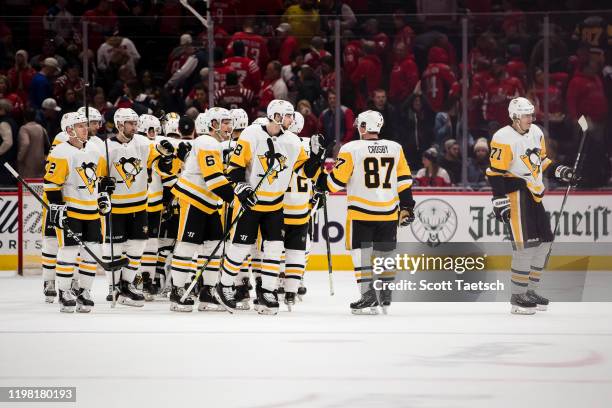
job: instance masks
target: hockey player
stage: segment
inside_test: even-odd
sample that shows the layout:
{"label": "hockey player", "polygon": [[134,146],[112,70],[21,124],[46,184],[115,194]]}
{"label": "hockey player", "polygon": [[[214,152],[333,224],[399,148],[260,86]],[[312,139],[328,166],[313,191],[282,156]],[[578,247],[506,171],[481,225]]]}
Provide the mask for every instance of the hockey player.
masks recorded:
{"label": "hockey player", "polygon": [[553,240],[553,235],[542,202],[545,190],[543,182],[543,172],[564,182],[573,183],[577,181],[572,169],[566,166],[555,164],[547,157],[546,143],[541,129],[533,123],[534,107],[528,99],[518,96],[509,102],[508,111],[512,124],[504,127],[495,133],[491,141],[490,167],[485,171],[493,192],[492,204],[496,218],[508,225],[513,243],[513,248],[511,268],[512,276],[511,314],[534,314],[536,310],[546,310],[549,300],[536,293],[545,263],[548,250]]}
{"label": "hockey player", "polygon": [[92,107],[88,107],[86,112],[85,107],[81,107],[76,111],[84,116],[88,117],[89,123],[88,129],[89,139],[87,144],[87,148],[95,148],[99,150],[104,155],[104,142],[97,134],[103,122],[103,118],[98,110]]}
{"label": "hockey player", "polygon": [[[262,286],[258,296],[258,313],[276,314],[278,310],[277,290],[280,260],[283,248],[283,198],[293,171],[310,179],[318,173],[322,157],[324,140],[321,136],[311,138],[311,158],[306,154],[298,137],[287,129],[293,124],[294,108],[288,101],[274,100],[267,106],[267,116],[269,121],[265,126],[251,125],[243,131],[230,161],[228,176],[236,183],[235,192],[244,210],[243,214],[236,224],[232,242],[226,249],[221,275],[221,279],[214,294],[227,311],[233,312],[236,308],[233,284],[242,264],[256,240],[260,230],[263,241],[263,259],[261,264]],[[253,188],[259,184],[261,189],[256,194]],[[262,180],[269,170],[268,176]]]}
{"label": "hockey player", "polygon": [[107,193],[98,194],[96,183],[105,163],[101,155],[94,150],[84,149],[88,136],[87,117],[75,112],[66,115],[64,130],[68,136],[68,141],[57,145],[48,157],[44,179],[44,191],[49,204],[49,216],[50,224],[55,227],[59,246],[56,270],[59,293],[60,312],[73,312],[75,308],[79,312],[89,312],[94,304],[90,292],[96,272],[96,262],[86,251],[81,255],[82,259],[79,265],[79,280],[80,287],[77,299],[70,289],[79,251],[79,247],[76,241],[63,231],[65,226],[77,235],[95,252],[99,253],[101,237],[100,213],[104,214],[110,212],[110,199]]}
{"label": "hockey player", "polygon": [[[113,256],[125,252],[129,260],[129,265],[123,268],[119,273],[115,273],[115,284],[119,284],[119,303],[131,306],[144,306],[144,296],[134,285],[134,281],[146,243],[148,227],[147,212],[147,169],[151,168],[162,175],[171,175],[177,171],[178,161],[173,161],[174,147],[165,139],[154,145],[144,136],[136,134],[138,115],[130,108],[118,108],[114,115],[114,121],[118,134],[106,140],[110,175],[103,168],[103,177],[100,181],[101,191],[111,194],[112,210],[109,217],[112,224],[112,240],[115,247],[111,248],[110,225],[105,229],[105,239],[102,247],[104,259],[110,261]],[[112,275],[108,271],[107,275],[111,283]]]}
{"label": "hockey player", "polygon": [[200,303],[199,310],[206,310],[212,302],[211,289],[217,280],[220,252],[213,256],[212,251],[223,237],[219,200],[231,203],[234,198],[234,192],[223,171],[222,151],[219,139],[229,137],[231,122],[229,111],[222,108],[210,108],[203,117],[198,117],[196,123],[198,133],[203,133],[203,128],[208,127],[208,134],[202,134],[194,140],[192,150],[186,160],[183,171],[172,191],[179,201],[180,212],[178,234],[171,265],[172,277],[172,286],[170,311],[192,312],[194,302],[190,297],[181,302],[193,258],[196,253],[211,259],[203,273],[203,286],[200,291]]}
{"label": "hockey player", "polygon": [[391,304],[391,292],[384,284],[394,280],[394,271],[383,272],[379,278],[382,290],[379,297],[374,287],[370,255],[381,256],[395,249],[398,223],[402,226],[408,225],[414,220],[413,209],[415,203],[411,193],[412,177],[401,146],[393,141],[377,139],[384,124],[383,116],[377,111],[368,110],[358,115],[356,125],[361,139],[344,144],[339,152],[334,168],[329,175],[323,174],[317,181],[317,188],[323,191],[328,189],[333,192],[346,188],[348,208],[346,226],[346,245],[351,254],[354,266],[355,276],[363,297],[350,305],[352,313],[357,314],[377,313],[379,303],[385,310]]}

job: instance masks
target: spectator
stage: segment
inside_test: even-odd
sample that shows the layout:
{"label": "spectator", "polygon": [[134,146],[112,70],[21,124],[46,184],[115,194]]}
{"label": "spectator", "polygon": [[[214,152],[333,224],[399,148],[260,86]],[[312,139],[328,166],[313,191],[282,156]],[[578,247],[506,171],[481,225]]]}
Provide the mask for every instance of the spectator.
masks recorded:
{"label": "spectator", "polygon": [[471,49],[468,55],[468,61],[471,75],[477,73],[478,68],[484,65],[489,66],[498,52],[498,45],[493,34],[489,32],[485,32],[477,38],[475,47]]}
{"label": "spectator", "polygon": [[314,71],[309,65],[304,65],[298,73],[297,90],[297,100],[305,99],[312,105],[317,105],[321,110],[321,103],[319,99],[322,95],[319,81],[316,76]]}
{"label": "spectator", "polygon": [[412,169],[420,168],[422,154],[432,145],[433,113],[428,104],[427,99],[421,94],[416,92],[407,98],[405,102],[401,105],[399,115],[399,125],[396,134],[396,141],[401,144],[408,163]]}
{"label": "spectator", "polygon": [[166,67],[166,74],[167,78],[171,77],[185,62],[189,56],[190,56],[195,52],[195,48],[192,44],[193,40],[191,34],[182,34],[180,38],[180,45],[174,48],[170,53],[168,57],[168,61]]}
{"label": "spectator", "polygon": [[335,84],[336,86],[335,78],[336,74],[334,69],[335,67],[335,62],[333,56],[327,56],[321,59],[321,72],[320,83],[321,91],[325,93],[329,92],[331,90],[335,90]]}
{"label": "spectator", "polygon": [[20,175],[25,178],[42,178],[45,173],[45,159],[50,147],[50,143],[49,138],[44,128],[39,124],[34,121],[35,117],[35,112],[28,108],[24,113],[25,124],[19,129],[18,136],[17,168]]}
{"label": "spectator", "polygon": [[334,22],[337,15],[340,17],[340,26],[341,30],[346,29],[352,29],[357,23],[357,19],[351,7],[345,2],[341,0],[320,0],[318,3],[319,13],[321,16],[321,26],[325,33],[330,36],[334,34]]}
{"label": "spectator", "polygon": [[65,109],[64,97],[67,91],[70,89],[77,94],[82,94],[85,84],[84,80],[80,76],[80,67],[76,64],[67,64],[64,75],[57,78],[54,84],[54,97]]}
{"label": "spectator", "polygon": [[490,67],[490,62],[485,58],[476,59],[473,69],[474,73],[471,78],[468,91],[468,128],[473,134],[484,137],[489,136],[488,127],[483,118],[483,111],[482,107],[486,91],[490,81],[492,81],[492,77]]}
{"label": "spectator", "polygon": [[309,101],[305,100],[299,100],[296,105],[296,110],[302,114],[304,118],[304,125],[302,130],[299,134],[299,136],[304,137],[309,137],[317,133],[318,129],[318,120],[316,116],[312,113],[312,107]]}
{"label": "spectator", "polygon": [[98,69],[104,71],[114,66],[125,66],[136,76],[136,67],[141,57],[133,42],[129,39],[121,36],[116,32],[106,40],[99,48],[97,52],[97,57]]}
{"label": "spectator", "polygon": [[489,123],[489,129],[498,129],[508,122],[508,105],[511,99],[526,94],[519,78],[509,76],[506,70],[506,61],[502,58],[495,58],[491,68],[491,80],[488,82],[483,101],[483,116],[485,121]]}
{"label": "spectator", "polygon": [[28,61],[28,53],[24,50],[18,50],[15,55],[15,65],[8,71],[8,75],[9,88],[11,92],[15,92],[23,102],[28,100],[29,89],[32,79],[36,74],[36,70],[31,67]]}
{"label": "spectator", "polygon": [[381,60],[385,61],[387,60],[390,44],[389,37],[385,33],[380,31],[379,28],[378,20],[374,18],[368,18],[362,26],[363,30],[366,35],[365,39],[373,42],[375,46],[375,51]]}
{"label": "spectator", "polygon": [[300,52],[300,48],[296,37],[291,34],[292,29],[290,23],[281,23],[276,29],[280,41],[279,56],[279,60],[282,65],[289,65],[295,58]]}
{"label": "spectator", "polygon": [[356,38],[352,31],[348,30],[343,31],[341,40],[342,42],[343,56],[342,54],[343,62],[343,67],[344,73],[350,77],[357,67],[359,63],[359,59],[364,56],[362,40]]}
{"label": "spectator", "polygon": [[[331,90],[327,94],[327,101],[328,107],[319,115],[319,132],[330,137],[335,137],[335,122],[336,108],[338,102],[335,91]],[[340,105],[340,112],[341,114],[340,121],[339,140],[341,144],[347,143],[353,139],[354,131],[354,124],[355,116],[352,110],[344,105]]]}
{"label": "spectator", "polygon": [[21,117],[24,107],[24,103],[22,99],[15,93],[9,91],[9,84],[8,79],[4,76],[0,74],[0,99],[6,99],[10,101],[12,106],[11,115],[14,119],[20,121]]}
{"label": "spectator", "polygon": [[118,21],[117,16],[110,7],[110,0],[99,0],[98,4],[96,8],[85,11],[82,20],[88,22],[88,37],[90,50],[96,50],[101,46],[104,41],[104,37],[112,34],[118,28]]}
{"label": "spectator", "polygon": [[301,49],[308,49],[310,39],[319,34],[320,28],[320,17],[317,11],[314,7],[314,0],[300,0],[298,4],[289,6],[282,17],[282,21],[290,24],[293,32],[297,39]]}
{"label": "spectator", "polygon": [[43,62],[41,69],[32,79],[29,91],[29,103],[32,108],[40,109],[43,101],[48,98],[51,98],[53,94],[52,89],[52,81],[53,77],[60,73],[58,61],[54,58],[46,58]]}
{"label": "spectator", "polygon": [[256,62],[252,59],[245,56],[245,47],[243,41],[235,41],[232,46],[233,56],[227,58],[222,61],[222,65],[230,67],[232,71],[235,71],[238,75],[240,85],[250,90],[255,94],[257,94],[261,85],[261,72]]}
{"label": "spectator", "polygon": [[462,180],[461,176],[462,170],[462,161],[460,148],[458,142],[454,139],[448,139],[444,144],[444,148],[445,154],[439,161],[440,166],[444,168],[448,172],[452,184],[459,184]]}
{"label": "spectator", "polygon": [[317,75],[320,75],[321,71],[320,67],[322,58],[332,55],[324,48],[325,44],[323,38],[317,36],[312,38],[310,46],[310,50],[304,57],[304,63],[310,66],[314,70]]}
{"label": "spectator", "polygon": [[8,163],[15,167],[16,154],[17,150],[16,140],[18,127],[11,115],[12,105],[10,101],[6,99],[0,99],[0,185],[15,185],[16,183],[13,177],[8,172],[4,166],[4,163]]}
{"label": "spectator", "polygon": [[270,59],[270,56],[268,51],[267,40],[260,35],[254,33],[254,23],[253,19],[249,17],[245,21],[243,25],[243,31],[239,32],[233,34],[227,47],[226,53],[228,57],[233,56],[233,43],[236,41],[240,41],[244,44],[245,52],[245,56],[250,58],[257,63],[261,70],[263,70]]}
{"label": "spectator", "polygon": [[43,25],[46,30],[55,34],[56,39],[60,40],[60,44],[69,39],[73,32],[74,28],[74,17],[66,7],[68,3],[68,0],[57,0],[55,4],[49,8],[45,17],[43,20]]}
{"label": "spectator", "polygon": [[204,88],[201,84],[197,84],[194,88],[192,92],[186,99],[185,103],[186,107],[193,107],[197,109],[201,113],[205,112],[209,107],[208,98],[208,94]]}
{"label": "spectator", "polygon": [[40,69],[44,63],[45,59],[50,58],[54,58],[58,63],[58,67],[61,71],[66,64],[66,60],[60,55],[56,53],[55,41],[52,39],[46,39],[43,41],[41,53],[34,56],[32,58],[30,61],[30,65],[35,69]]}
{"label": "spectator", "polygon": [[527,82],[527,69],[526,65],[522,59],[522,53],[520,45],[516,44],[509,44],[507,53],[508,57],[508,62],[506,66],[506,71],[510,77],[514,77],[518,78],[521,82],[522,88],[525,89]]}
{"label": "spectator", "polygon": [[[589,138],[584,155],[587,159],[584,162],[582,170],[583,181],[580,186],[589,187],[598,187],[603,186],[607,183],[610,176],[610,163],[606,146],[606,122],[609,118],[609,108],[601,75],[604,61],[603,54],[595,48],[590,54],[587,65],[580,71],[576,73],[569,83],[567,93],[567,102],[568,116],[577,129],[576,123],[580,116],[584,115],[589,118]],[[573,141],[579,142],[576,136]]]}
{"label": "spectator", "polygon": [[467,177],[470,184],[474,189],[479,189],[487,186],[487,183],[485,175],[486,170],[489,165],[489,148],[486,138],[479,138],[474,145],[474,157],[468,159]]}
{"label": "spectator", "polygon": [[390,76],[389,97],[391,103],[398,104],[404,101],[413,92],[415,87],[419,80],[419,75],[418,68],[412,57],[408,52],[405,42],[401,41],[394,44],[395,60]]}
{"label": "spectator", "polygon": [[395,108],[390,104],[388,103],[386,91],[383,89],[377,89],[373,91],[371,100],[367,108],[373,110],[380,112],[383,116],[384,120],[384,125],[381,130],[379,136],[381,139],[396,140],[396,126],[397,120]]}
{"label": "spectator", "polygon": [[46,131],[49,136],[53,138],[61,131],[60,122],[60,113],[62,109],[57,105],[56,101],[52,98],[47,98],[42,102],[41,107],[36,113],[35,121],[41,125]]}
{"label": "spectator", "polygon": [[421,78],[421,87],[430,105],[434,112],[439,112],[442,108],[452,88],[456,86],[457,80],[449,65],[449,59],[447,51],[441,47],[433,46],[428,53],[428,64]]}
{"label": "spectator", "polygon": [[438,152],[433,146],[424,152],[422,156],[422,161],[423,167],[418,170],[416,174],[415,179],[419,187],[447,187],[451,186],[450,178],[446,170],[438,164]]}
{"label": "spectator", "polygon": [[224,107],[222,108],[231,109],[242,108],[251,116],[253,112],[254,94],[252,90],[246,88],[239,83],[239,77],[237,72],[233,71],[227,74],[226,79],[226,86],[216,91],[215,96],[215,106]]}
{"label": "spectator", "polygon": [[406,51],[408,55],[412,55],[412,49],[413,43],[415,36],[413,29],[408,25],[406,11],[402,9],[398,9],[393,15],[393,23],[395,27],[396,32],[394,37],[394,41],[393,45],[395,50],[399,43],[403,44]]}
{"label": "spectator", "polygon": [[62,105],[64,112],[73,112],[77,111],[79,107],[83,106],[82,99],[83,93],[77,94],[73,88],[67,88],[64,93],[61,97]]}
{"label": "spectator", "polygon": [[445,101],[443,109],[435,115],[434,124],[434,142],[440,146],[448,139],[454,139],[458,134],[458,130],[460,127],[458,121],[458,114],[457,110],[458,106],[458,100],[454,97],[450,97]]}
{"label": "spectator", "polygon": [[356,93],[355,107],[357,111],[361,111],[365,109],[367,95],[372,95],[373,91],[381,87],[382,73],[382,63],[380,59],[376,54],[375,44],[370,41],[366,41],[363,45],[365,55],[359,59],[359,63],[351,75],[350,80]]}
{"label": "spectator", "polygon": [[[548,93],[549,97],[549,103],[548,116],[551,123],[558,124],[563,122],[565,118],[564,108],[565,106],[562,89],[552,80],[549,83],[548,91],[544,87],[544,73],[542,69],[538,67],[535,72],[534,83],[527,93],[527,97],[531,100],[535,107],[535,118],[544,118],[545,113],[544,100],[545,93]],[[550,136],[555,137],[556,132],[551,131]]]}
{"label": "spectator", "polygon": [[103,88],[97,87],[94,95],[93,102],[93,107],[97,109],[103,117],[113,106],[106,100]]}
{"label": "spectator", "polygon": [[281,65],[279,61],[271,61],[267,66],[263,82],[261,87],[259,99],[260,101],[259,106],[259,110],[265,112],[268,104],[274,99],[280,99],[287,100],[288,96],[288,89],[286,83],[281,77]]}

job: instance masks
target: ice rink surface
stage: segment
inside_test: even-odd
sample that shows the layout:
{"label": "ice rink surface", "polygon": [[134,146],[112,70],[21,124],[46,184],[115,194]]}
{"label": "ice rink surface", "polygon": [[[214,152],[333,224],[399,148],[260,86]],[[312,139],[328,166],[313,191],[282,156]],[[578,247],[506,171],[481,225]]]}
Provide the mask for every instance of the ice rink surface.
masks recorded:
{"label": "ice rink surface", "polygon": [[[113,311],[104,299],[107,291],[105,279],[97,277],[94,288],[96,307],[91,314],[60,314],[57,303],[50,305],[43,302],[41,277],[0,277],[0,386],[77,386],[77,403],[51,403],[52,407],[175,407],[192,406],[216,408],[397,407],[612,407],[612,303],[551,303],[550,310],[531,316],[510,316],[508,303],[394,303],[388,316],[352,316],[347,305],[358,297],[352,273],[335,273],[336,296],[329,297],[326,273],[307,273],[308,295],[289,314],[283,304],[278,316],[261,316],[252,311],[234,315],[216,312],[170,313],[168,302],[147,303],[141,310],[119,305]],[[44,406],[48,405],[19,403],[15,407]]]}

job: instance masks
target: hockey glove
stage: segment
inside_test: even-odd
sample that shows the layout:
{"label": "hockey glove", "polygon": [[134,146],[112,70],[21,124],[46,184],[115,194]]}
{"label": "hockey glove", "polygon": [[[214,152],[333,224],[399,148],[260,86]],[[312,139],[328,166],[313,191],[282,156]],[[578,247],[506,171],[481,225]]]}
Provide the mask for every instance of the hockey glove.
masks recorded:
{"label": "hockey glove", "polygon": [[166,174],[170,174],[172,170],[172,165],[173,157],[171,156],[160,156],[159,162],[158,163],[158,167],[160,171]]}
{"label": "hockey glove", "polygon": [[248,183],[240,182],[236,184],[234,191],[241,205],[245,208],[249,209],[256,205],[258,200],[254,190]]}
{"label": "hockey glove", "polygon": [[400,209],[400,215],[399,213],[400,218],[399,221],[400,226],[403,227],[410,225],[415,219],[413,208],[407,207]]}
{"label": "hockey glove", "polygon": [[101,215],[105,215],[111,212],[111,201],[109,196],[108,193],[103,192],[99,194],[97,202],[98,202],[98,210]]}
{"label": "hockey glove", "polygon": [[311,155],[316,156],[320,156],[323,152],[323,151],[326,147],[326,141],[324,136],[320,134],[313,134],[310,139],[310,147]]}
{"label": "hockey glove", "polygon": [[191,150],[193,146],[189,143],[184,142],[180,142],[178,148],[177,152],[177,156],[181,161],[185,162],[186,158],[188,154]]}
{"label": "hockey glove", "polygon": [[492,199],[494,214],[497,220],[505,223],[509,222],[510,218],[510,202],[508,198],[504,196],[497,196]]}
{"label": "hockey glove", "polygon": [[319,192],[325,192],[329,190],[327,184],[327,180],[328,174],[324,172],[321,172],[315,184],[315,190]]}
{"label": "hockey glove", "polygon": [[60,229],[64,228],[67,217],[66,216],[66,205],[60,204],[49,204],[49,221],[52,226]]}
{"label": "hockey glove", "polygon": [[324,203],[324,198],[325,200],[324,194],[328,194],[326,192],[316,191],[315,191],[310,201],[311,206],[317,211],[323,207]]}
{"label": "hockey glove", "polygon": [[161,140],[155,147],[159,154],[164,157],[172,157],[174,154],[175,150],[173,145],[167,140]]}
{"label": "hockey glove", "polygon": [[164,222],[168,222],[173,216],[173,215],[177,215],[179,212],[179,204],[177,199],[176,198],[171,200],[168,204],[164,206],[164,210],[161,215],[161,217]]}
{"label": "hockey glove", "polygon": [[116,182],[114,178],[110,177],[101,177],[98,181],[98,191],[101,193],[107,193],[109,196],[113,194],[115,190],[116,186]]}
{"label": "hockey glove", "polygon": [[577,174],[574,174],[573,169],[564,165],[560,165],[556,167],[554,174],[557,179],[570,184],[574,188],[582,178]]}

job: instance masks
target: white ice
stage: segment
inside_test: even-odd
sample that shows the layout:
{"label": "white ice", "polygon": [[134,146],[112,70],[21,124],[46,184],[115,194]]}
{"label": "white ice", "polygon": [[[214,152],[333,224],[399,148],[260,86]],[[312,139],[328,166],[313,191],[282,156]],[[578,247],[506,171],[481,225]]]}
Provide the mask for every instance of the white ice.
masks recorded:
{"label": "white ice", "polygon": [[[167,302],[148,303],[141,310],[118,305],[114,311],[104,299],[108,288],[103,278],[97,278],[94,287],[96,306],[91,314],[60,314],[57,304],[44,304],[40,277],[0,278],[0,386],[77,386],[77,404],[50,404],[55,407],[175,407],[192,406],[218,408],[395,407],[609,407],[612,403],[612,303],[552,303],[549,311],[530,316],[511,316],[507,303],[395,303],[387,316],[352,316],[347,305],[358,297],[351,273],[335,273],[336,296],[329,297],[326,273],[307,273],[308,295],[289,314],[284,307],[278,316],[261,316],[252,311],[240,314],[194,312],[189,314],[170,313]],[[24,402],[13,406],[28,407]]]}

